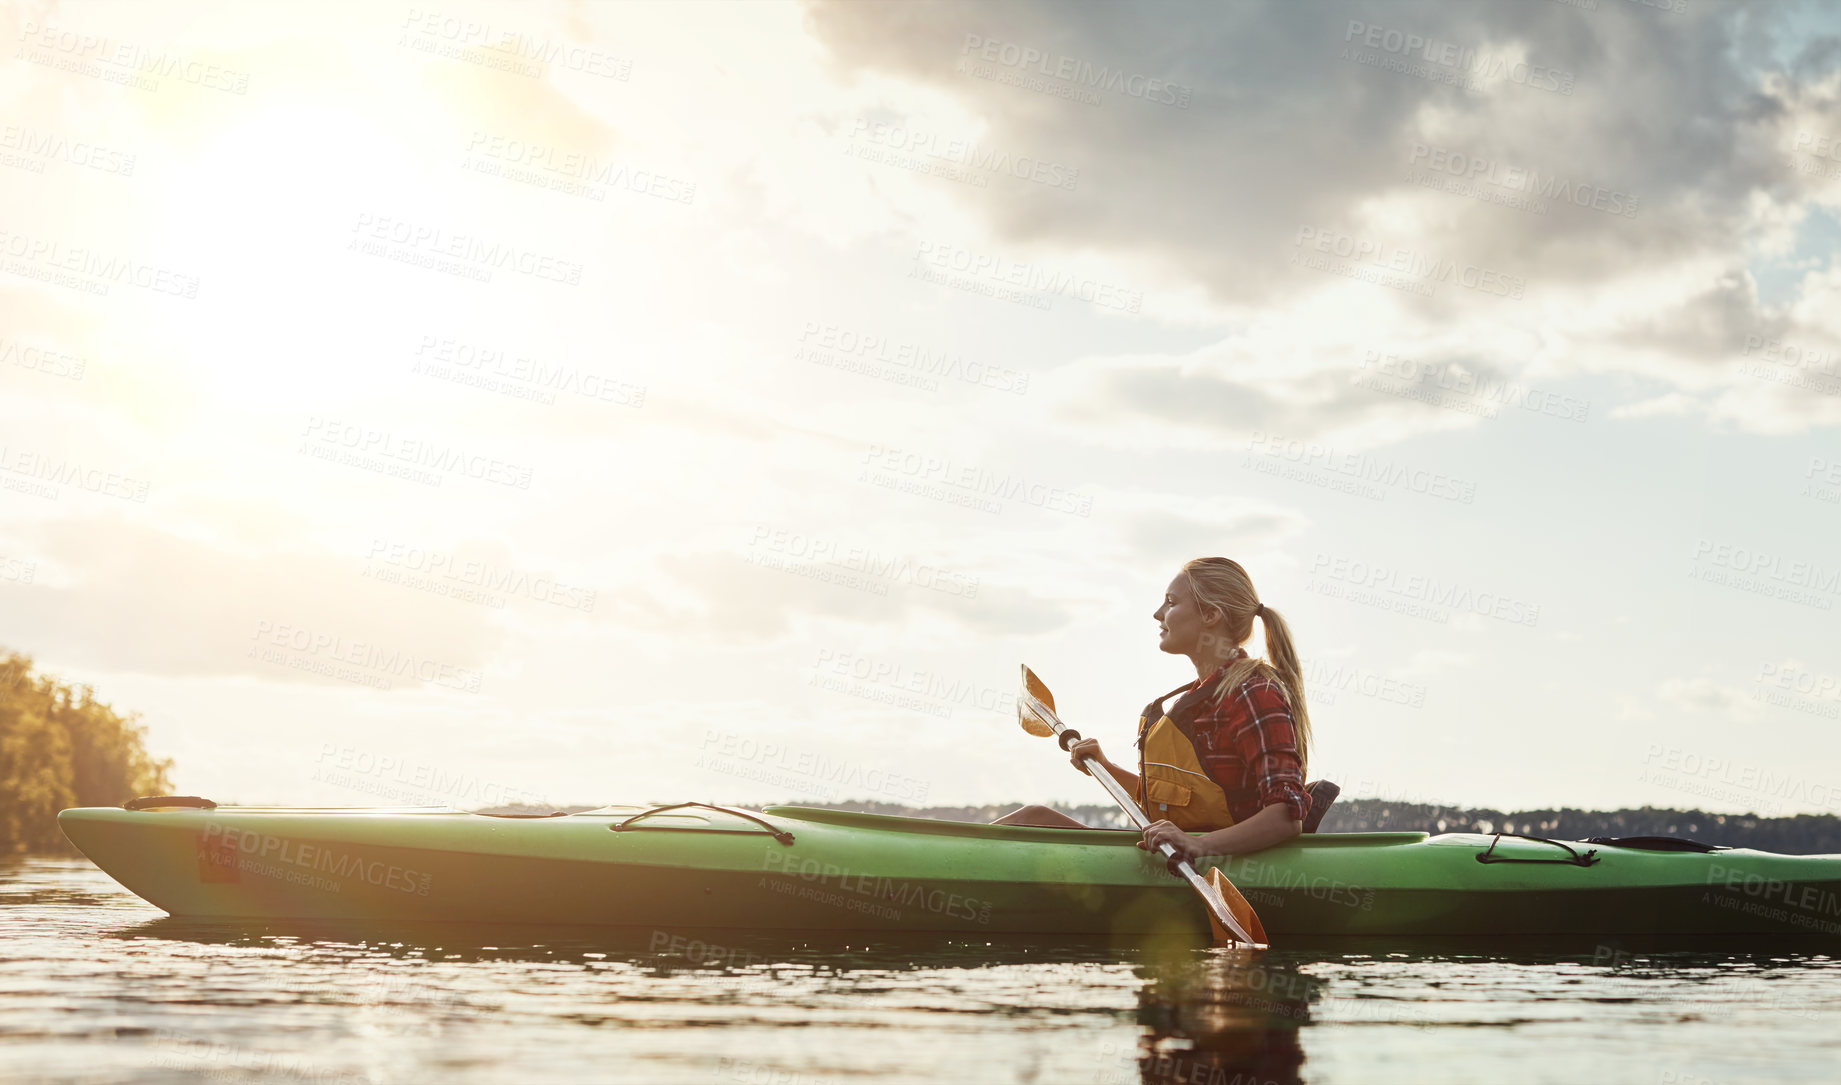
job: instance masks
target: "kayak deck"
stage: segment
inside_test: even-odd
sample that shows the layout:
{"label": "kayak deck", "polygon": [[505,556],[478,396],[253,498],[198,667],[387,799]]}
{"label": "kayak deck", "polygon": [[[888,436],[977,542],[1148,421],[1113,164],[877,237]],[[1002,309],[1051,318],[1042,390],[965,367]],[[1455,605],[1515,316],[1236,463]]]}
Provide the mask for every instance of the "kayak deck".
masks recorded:
{"label": "kayak deck", "polygon": [[[1200,908],[1159,858],[1136,848],[1137,831],[996,826],[790,806],[743,812],[699,807],[612,806],[560,817],[502,817],[435,808],[352,810],[241,807],[66,810],[58,820],[74,844],[125,887],[176,916],[404,920],[623,926],[1131,935],[1205,930]],[[1841,856],[1784,856],[1744,849],[1683,853],[1494,835],[1393,833],[1307,834],[1262,852],[1199,864],[1220,867],[1254,905],[1272,935],[1358,935],[1787,933],[1841,937]]]}

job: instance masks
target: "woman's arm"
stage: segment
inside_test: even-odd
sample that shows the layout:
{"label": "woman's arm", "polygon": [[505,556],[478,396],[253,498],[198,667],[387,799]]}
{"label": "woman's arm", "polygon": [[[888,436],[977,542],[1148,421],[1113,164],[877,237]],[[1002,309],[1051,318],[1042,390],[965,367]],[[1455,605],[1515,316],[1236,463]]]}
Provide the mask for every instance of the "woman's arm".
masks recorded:
{"label": "woman's arm", "polygon": [[[1156,851],[1161,843],[1170,843],[1176,852],[1176,858],[1193,862],[1202,856],[1242,854],[1258,851],[1286,841],[1302,832],[1302,823],[1294,817],[1290,806],[1282,802],[1266,806],[1245,821],[1200,836],[1187,833],[1168,821],[1159,821],[1145,829],[1139,847],[1148,851]],[[1173,874],[1175,859],[1169,864]]]}
{"label": "woman's arm", "polygon": [[1230,855],[1258,851],[1286,841],[1301,833],[1303,824],[1294,818],[1292,808],[1287,803],[1277,803],[1264,807],[1246,821],[1199,836],[1199,855]]}
{"label": "woman's arm", "polygon": [[1082,756],[1096,761],[1128,790],[1132,794],[1137,794],[1140,782],[1138,775],[1113,764],[1101,751],[1098,740],[1087,738],[1073,743],[1069,750],[1071,760],[1075,767],[1084,772],[1088,771],[1081,763]]}

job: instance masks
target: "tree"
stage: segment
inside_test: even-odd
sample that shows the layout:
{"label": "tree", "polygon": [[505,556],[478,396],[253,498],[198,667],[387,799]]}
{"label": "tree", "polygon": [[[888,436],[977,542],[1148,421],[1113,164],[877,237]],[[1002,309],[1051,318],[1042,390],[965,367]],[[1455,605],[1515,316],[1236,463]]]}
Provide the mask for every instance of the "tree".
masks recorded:
{"label": "tree", "polygon": [[90,686],[73,687],[44,674],[34,675],[31,658],[15,653],[0,656],[0,854],[69,850],[55,820],[58,811],[72,806],[116,805],[137,795],[165,793],[172,762],[153,760],[144,749],[145,729],[137,723],[138,713],[123,717],[110,706],[96,700]]}

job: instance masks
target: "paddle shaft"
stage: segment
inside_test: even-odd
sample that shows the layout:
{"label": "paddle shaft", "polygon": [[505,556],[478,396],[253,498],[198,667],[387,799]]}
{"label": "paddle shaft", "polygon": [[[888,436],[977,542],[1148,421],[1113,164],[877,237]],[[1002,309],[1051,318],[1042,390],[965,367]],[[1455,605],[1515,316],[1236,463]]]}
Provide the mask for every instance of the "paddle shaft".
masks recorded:
{"label": "paddle shaft", "polygon": [[[1214,887],[1201,877],[1187,860],[1177,858],[1174,847],[1167,842],[1159,844],[1158,850],[1168,858],[1176,861],[1177,871],[1204,900],[1223,926],[1244,942],[1255,945],[1259,942],[1245,931]],[[1122,784],[1095,759],[1083,756],[1079,761],[1088,768],[1088,773],[1101,783],[1115,801],[1141,831],[1152,823]],[[1052,727],[1059,738],[1068,730],[1050,708],[1033,695],[1025,692],[1024,696],[1031,710]]]}

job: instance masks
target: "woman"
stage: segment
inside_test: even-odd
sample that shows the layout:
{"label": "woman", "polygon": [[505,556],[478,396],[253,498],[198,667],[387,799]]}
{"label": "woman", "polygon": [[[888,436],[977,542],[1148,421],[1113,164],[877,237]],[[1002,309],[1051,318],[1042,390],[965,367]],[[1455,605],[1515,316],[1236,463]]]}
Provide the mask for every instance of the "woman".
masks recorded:
{"label": "woman", "polygon": [[[1258,851],[1298,835],[1312,803],[1303,786],[1310,733],[1300,668],[1287,624],[1276,612],[1260,603],[1245,569],[1229,558],[1205,557],[1188,562],[1170,584],[1154,617],[1159,621],[1161,650],[1190,657],[1199,678],[1147,705],[1138,723],[1139,770],[1136,774],[1110,762],[1095,739],[1081,739],[1069,749],[1076,769],[1089,757],[1128,788],[1153,822],[1137,846],[1149,851],[1169,842],[1180,859]],[[998,824],[1085,828],[1080,822],[1046,807],[1030,805],[997,820]],[[1250,657],[1242,646],[1250,638],[1255,617],[1261,618],[1271,663]]]}

